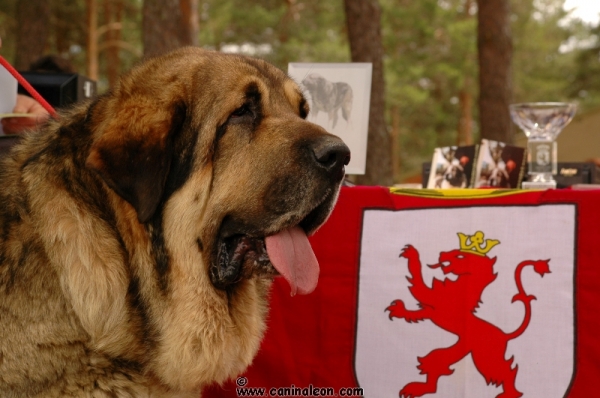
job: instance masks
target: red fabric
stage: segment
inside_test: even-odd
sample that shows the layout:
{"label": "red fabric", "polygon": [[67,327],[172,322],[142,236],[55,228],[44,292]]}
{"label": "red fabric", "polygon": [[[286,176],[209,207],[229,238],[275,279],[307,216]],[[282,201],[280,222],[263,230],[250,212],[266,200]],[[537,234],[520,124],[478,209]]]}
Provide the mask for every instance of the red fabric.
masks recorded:
{"label": "red fabric", "polygon": [[[588,398],[598,395],[596,384],[600,369],[600,252],[600,191],[553,190],[549,191],[521,191],[512,195],[471,198],[434,198],[392,194],[384,187],[343,188],[337,206],[327,223],[310,240],[321,266],[321,275],[317,289],[311,295],[290,297],[289,285],[279,278],[275,283],[272,292],[268,330],[259,353],[253,364],[244,375],[251,387],[270,387],[307,386],[340,388],[358,386],[354,370],[354,358],[359,264],[362,214],[365,209],[411,209],[435,207],[459,207],[479,205],[526,205],[568,203],[577,205],[577,241],[575,292],[575,373],[567,398]],[[234,381],[223,386],[216,386],[206,389],[203,397],[237,397]]]}

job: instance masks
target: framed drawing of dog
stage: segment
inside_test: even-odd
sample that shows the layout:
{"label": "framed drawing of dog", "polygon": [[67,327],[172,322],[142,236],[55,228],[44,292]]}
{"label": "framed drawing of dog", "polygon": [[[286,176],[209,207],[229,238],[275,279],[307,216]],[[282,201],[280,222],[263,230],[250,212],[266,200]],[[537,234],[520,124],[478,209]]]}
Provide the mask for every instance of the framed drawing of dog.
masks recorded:
{"label": "framed drawing of dog", "polygon": [[288,74],[302,87],[311,109],[307,119],[321,126],[329,132],[338,136],[348,145],[352,153],[352,159],[346,170],[347,174],[364,174],[365,172],[372,71],[372,64],[368,63],[290,63],[288,67]]}

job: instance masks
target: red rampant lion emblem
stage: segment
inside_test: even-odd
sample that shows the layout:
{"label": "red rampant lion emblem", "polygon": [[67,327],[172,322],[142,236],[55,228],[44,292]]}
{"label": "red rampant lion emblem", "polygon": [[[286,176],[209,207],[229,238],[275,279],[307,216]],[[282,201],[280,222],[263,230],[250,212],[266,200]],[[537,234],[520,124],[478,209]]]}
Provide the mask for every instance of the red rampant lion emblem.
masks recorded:
{"label": "red rampant lion emblem", "polygon": [[504,391],[496,398],[517,398],[524,395],[515,388],[518,366],[512,367],[514,357],[506,360],[505,355],[508,341],[521,335],[528,327],[531,317],[531,301],[536,299],[534,295],[526,295],[521,282],[521,274],[524,267],[532,266],[534,271],[543,277],[545,273],[550,273],[549,260],[526,260],[518,264],[515,270],[515,281],[518,292],[514,296],[511,302],[522,301],[525,307],[525,315],[521,325],[514,332],[506,333],[496,326],[476,316],[476,312],[484,289],[496,279],[497,275],[492,269],[497,259],[488,257],[486,253],[500,241],[494,240],[484,241],[482,232],[478,231],[474,236],[468,236],[459,233],[461,248],[447,252],[441,252],[438,263],[429,267],[434,268],[441,268],[444,273],[459,275],[455,281],[434,279],[431,289],[424,283],[418,251],[411,245],[405,246],[400,255],[408,260],[410,291],[418,302],[420,310],[407,310],[402,300],[395,300],[386,309],[389,313],[389,318],[403,318],[410,323],[428,319],[441,328],[458,336],[458,341],[450,347],[435,349],[423,357],[418,358],[420,373],[426,375],[426,382],[412,382],[403,387],[399,393],[400,397],[413,398],[436,392],[438,379],[445,375],[451,375],[454,371],[449,368],[470,353],[476,368],[483,376],[488,384],[502,385]]}

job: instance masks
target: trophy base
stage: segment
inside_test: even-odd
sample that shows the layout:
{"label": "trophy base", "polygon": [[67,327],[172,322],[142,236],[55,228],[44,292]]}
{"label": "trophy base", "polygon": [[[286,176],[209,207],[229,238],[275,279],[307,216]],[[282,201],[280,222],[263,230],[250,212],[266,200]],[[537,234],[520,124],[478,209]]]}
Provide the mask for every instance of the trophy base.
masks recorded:
{"label": "trophy base", "polygon": [[523,182],[522,183],[522,189],[556,189],[556,181],[525,181]]}

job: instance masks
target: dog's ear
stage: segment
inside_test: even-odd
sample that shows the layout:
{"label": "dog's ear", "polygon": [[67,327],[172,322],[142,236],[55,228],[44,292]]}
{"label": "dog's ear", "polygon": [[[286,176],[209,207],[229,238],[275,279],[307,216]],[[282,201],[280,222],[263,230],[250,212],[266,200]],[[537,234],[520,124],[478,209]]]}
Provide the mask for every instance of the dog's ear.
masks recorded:
{"label": "dog's ear", "polygon": [[162,198],[165,182],[168,175],[173,154],[173,136],[182,128],[186,112],[185,104],[179,103],[168,106],[160,106],[148,98],[131,98],[121,102],[115,112],[103,112],[105,120],[102,128],[92,145],[86,163],[88,167],[96,171],[110,187],[135,208],[140,222],[145,223],[153,216]]}

